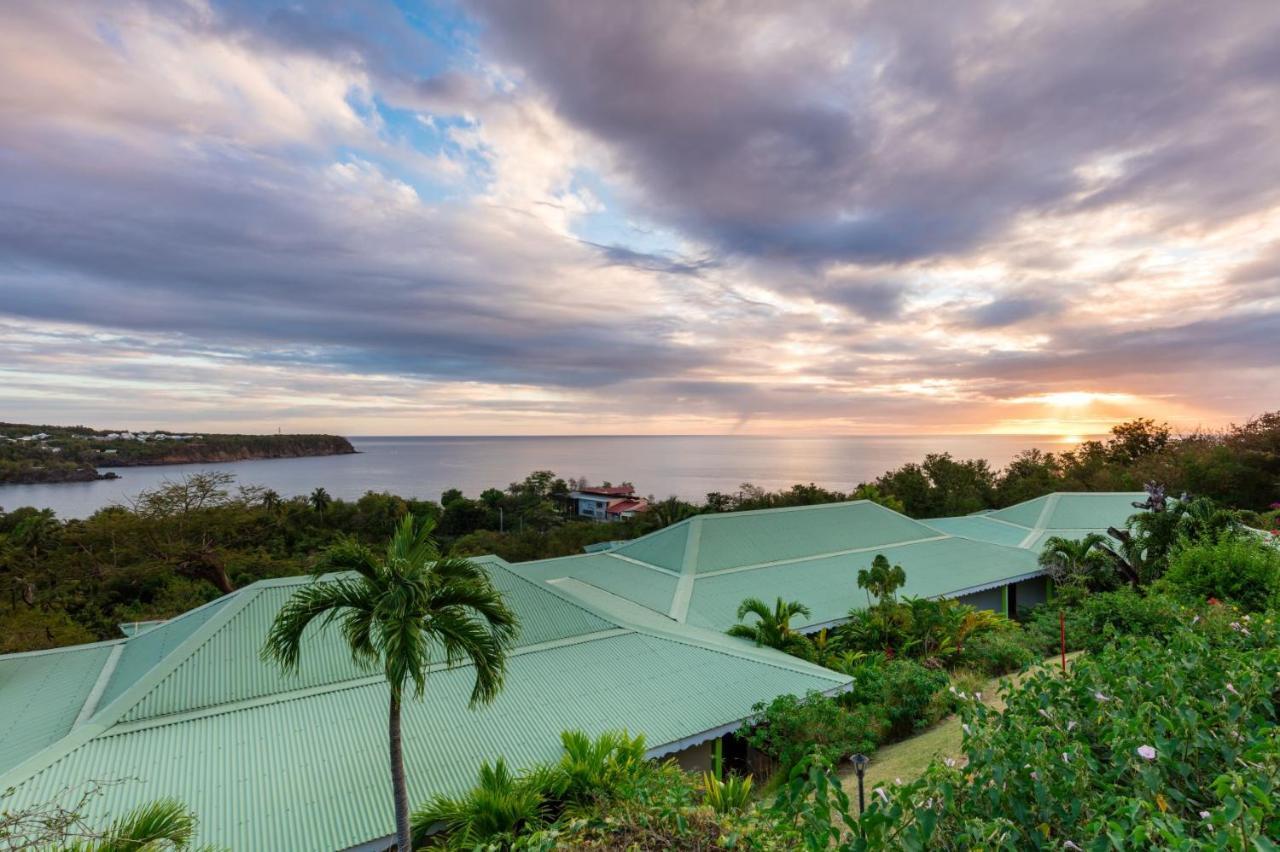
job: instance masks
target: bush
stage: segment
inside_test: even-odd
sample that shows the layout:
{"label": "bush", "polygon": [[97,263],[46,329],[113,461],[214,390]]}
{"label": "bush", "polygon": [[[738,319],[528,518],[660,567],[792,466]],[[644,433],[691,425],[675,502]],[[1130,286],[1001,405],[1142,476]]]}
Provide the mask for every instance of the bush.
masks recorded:
{"label": "bush", "polygon": [[885,727],[884,711],[876,704],[849,705],[812,691],[804,698],[788,695],[779,696],[767,705],[760,703],[753,708],[760,718],[742,734],[750,745],[776,758],[780,764],[781,771],[786,772],[804,756],[816,750],[833,763],[855,753],[868,753],[876,748]]}
{"label": "bush", "polygon": [[1213,598],[1234,603],[1246,610],[1255,612],[1280,603],[1280,550],[1251,535],[1235,535],[1227,533],[1215,539],[1201,540],[1182,546],[1173,553],[1168,570],[1159,584],[1160,588],[1187,602],[1198,603]]}
{"label": "bush", "polygon": [[[1066,638],[1068,651],[1080,650],[1099,651],[1117,636],[1138,635],[1167,639],[1174,631],[1183,611],[1177,602],[1166,596],[1155,593],[1144,596],[1128,588],[1088,595],[1079,606],[1061,609],[1066,619]],[[1034,609],[1027,621],[1028,640],[1035,649],[1045,655],[1057,653],[1060,648],[1059,609],[1055,606],[1041,606]]]}
{"label": "bush", "polygon": [[1039,656],[1031,650],[1031,637],[1021,631],[994,631],[969,639],[955,664],[975,669],[989,677],[996,677],[1019,670],[1033,662]]}
{"label": "bush", "polygon": [[947,688],[950,680],[944,671],[928,668],[912,660],[897,659],[865,664],[853,670],[854,688],[843,700],[850,706],[878,707],[884,715],[887,725],[886,733],[889,738],[896,739],[908,735],[933,723],[954,709]]}
{"label": "bush", "polygon": [[1164,640],[1144,636],[1122,637],[1104,651],[1081,658],[1068,679],[1038,671],[1008,697],[1007,709],[999,714],[980,704],[969,705],[965,720],[964,769],[934,763],[921,781],[872,797],[855,848],[967,849],[972,848],[1272,848],[1263,840],[1280,836],[1280,732],[1275,686],[1280,680],[1280,637],[1266,617],[1220,624],[1232,614],[1226,613],[1179,622]]}

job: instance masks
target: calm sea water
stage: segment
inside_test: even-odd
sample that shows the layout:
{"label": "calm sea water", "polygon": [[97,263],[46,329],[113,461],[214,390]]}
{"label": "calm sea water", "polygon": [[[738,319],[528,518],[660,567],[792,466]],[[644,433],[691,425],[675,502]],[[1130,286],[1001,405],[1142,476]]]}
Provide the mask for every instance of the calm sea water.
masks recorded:
{"label": "calm sea water", "polygon": [[713,436],[531,437],[383,437],[351,438],[358,455],[239,462],[214,466],[198,464],[119,468],[120,479],[83,483],[0,486],[0,507],[35,506],[53,508],[61,518],[84,517],[105,506],[122,502],[141,491],[190,473],[216,469],[234,474],[240,484],[268,486],[283,495],[307,494],[320,485],[335,497],[354,498],[369,490],[386,491],[408,497],[437,499],[446,488],[457,487],[472,496],[489,487],[503,488],[534,470],[549,469],[564,477],[585,477],[593,482],[631,480],[643,494],[701,500],[709,491],[734,491],[745,481],[771,490],[812,482],[842,491],[931,452],[948,451],[960,458],[981,457],[1000,467],[1025,448],[1062,450],[1063,443],[1046,436],[931,436],[802,438]]}

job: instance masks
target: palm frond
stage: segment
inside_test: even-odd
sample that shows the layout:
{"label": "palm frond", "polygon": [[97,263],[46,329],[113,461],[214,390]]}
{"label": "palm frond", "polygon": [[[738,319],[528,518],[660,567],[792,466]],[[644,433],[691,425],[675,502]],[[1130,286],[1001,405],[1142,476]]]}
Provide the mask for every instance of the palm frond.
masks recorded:
{"label": "palm frond", "polygon": [[[326,581],[316,581],[297,590],[281,609],[271,627],[261,652],[263,660],[275,659],[286,671],[296,669],[300,657],[302,636],[312,621],[320,617],[325,625],[347,609],[372,611],[374,600],[369,587],[344,578]],[[353,647],[353,653],[359,661],[361,654]]]}

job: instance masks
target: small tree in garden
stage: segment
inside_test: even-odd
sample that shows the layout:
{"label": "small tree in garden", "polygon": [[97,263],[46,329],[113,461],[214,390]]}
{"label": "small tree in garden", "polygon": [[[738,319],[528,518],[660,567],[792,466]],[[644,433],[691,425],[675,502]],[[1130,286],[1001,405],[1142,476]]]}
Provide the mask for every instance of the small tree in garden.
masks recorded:
{"label": "small tree in garden", "polygon": [[1094,590],[1110,585],[1100,575],[1107,570],[1106,558],[1098,547],[1107,541],[1105,536],[1095,533],[1091,533],[1080,539],[1071,539],[1059,536],[1053,536],[1047,540],[1039,557],[1039,564],[1046,569],[1055,583],[1065,586],[1086,586]]}
{"label": "small tree in garden", "polygon": [[799,656],[806,656],[809,649],[809,640],[790,626],[790,620],[797,615],[808,617],[811,613],[808,607],[797,601],[785,601],[779,596],[772,610],[764,601],[757,598],[746,598],[738,608],[737,617],[741,621],[749,615],[756,615],[756,620],[752,623],[735,624],[727,631],[729,635],[754,641],[758,645],[766,646]]}
{"label": "small tree in garden", "polygon": [[875,597],[875,604],[896,603],[896,591],[905,584],[906,577],[904,569],[898,565],[891,566],[887,558],[881,553],[874,558],[870,569],[862,569],[857,573],[857,586],[867,591],[869,604]]}

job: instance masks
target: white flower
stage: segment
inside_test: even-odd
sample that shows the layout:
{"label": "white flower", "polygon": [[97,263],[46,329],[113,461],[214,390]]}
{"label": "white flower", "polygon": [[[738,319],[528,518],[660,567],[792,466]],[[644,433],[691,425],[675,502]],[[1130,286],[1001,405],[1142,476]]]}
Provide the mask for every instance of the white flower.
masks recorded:
{"label": "white flower", "polygon": [[956,765],[956,761],[949,757],[944,758],[944,765],[950,768],[954,767]]}
{"label": "white flower", "polygon": [[1034,780],[1038,780],[1039,777],[1037,772],[1033,770],[1030,774],[1030,777]]}
{"label": "white flower", "polygon": [[902,781],[900,777],[895,777],[894,781],[895,785],[900,786],[902,785]]}
{"label": "white flower", "polygon": [[1112,699],[1099,691],[1095,692],[1094,696],[1097,701],[1103,702],[1107,702]]}
{"label": "white flower", "polygon": [[1070,755],[1066,752],[1061,753],[1061,757],[1064,763],[1069,763]]}
{"label": "white flower", "polygon": [[953,684],[952,686],[949,687],[949,692],[952,694],[957,694],[957,691]]}
{"label": "white flower", "polygon": [[880,796],[882,800],[886,803],[889,801],[887,794],[883,788],[877,787],[874,791],[874,793]]}
{"label": "white flower", "polygon": [[1226,685],[1226,690],[1234,695],[1239,696],[1240,694],[1233,685],[1232,683],[1228,682]]}
{"label": "white flower", "polygon": [[1043,708],[1038,709],[1038,713],[1047,719],[1051,718],[1050,714]]}
{"label": "white flower", "polygon": [[1199,813],[1200,818],[1203,820],[1208,820],[1211,816],[1210,812],[1201,810]]}
{"label": "white flower", "polygon": [[978,691],[979,692],[975,692],[975,696],[976,700],[981,701],[982,699],[982,692]]}
{"label": "white flower", "polygon": [[1069,732],[1073,730],[1077,723],[1073,720],[1069,720],[1067,727],[1067,731]]}
{"label": "white flower", "polygon": [[962,723],[962,728],[965,734],[967,735],[971,734],[970,726],[966,723]]}
{"label": "white flower", "polygon": [[1156,759],[1157,753],[1156,749],[1149,745],[1142,745],[1136,749],[1138,755],[1147,760],[1152,760]]}
{"label": "white flower", "polygon": [[1069,840],[1064,842],[1064,849],[1078,850],[1078,852],[1082,852],[1082,848],[1073,842]]}
{"label": "white flower", "polygon": [[1200,620],[1200,616],[1196,614],[1191,622],[1191,625],[1194,626]]}

